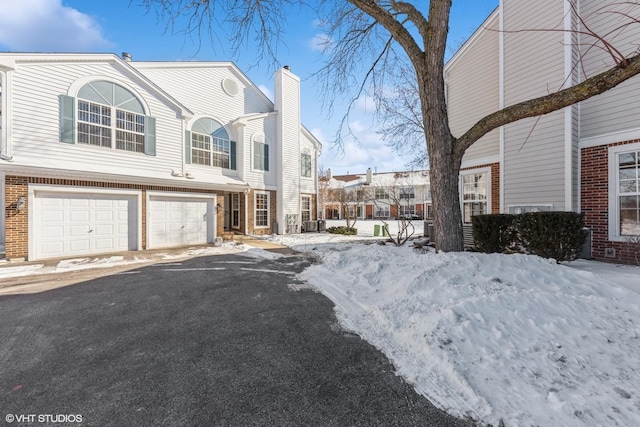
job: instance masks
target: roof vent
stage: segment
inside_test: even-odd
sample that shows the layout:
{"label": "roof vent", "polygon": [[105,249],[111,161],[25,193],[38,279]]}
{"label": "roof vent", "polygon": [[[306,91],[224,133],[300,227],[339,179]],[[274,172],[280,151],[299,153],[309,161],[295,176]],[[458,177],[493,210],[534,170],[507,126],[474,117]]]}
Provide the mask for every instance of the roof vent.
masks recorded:
{"label": "roof vent", "polygon": [[122,59],[127,62],[131,62],[132,61],[132,57],[130,53],[126,52],[122,52]]}

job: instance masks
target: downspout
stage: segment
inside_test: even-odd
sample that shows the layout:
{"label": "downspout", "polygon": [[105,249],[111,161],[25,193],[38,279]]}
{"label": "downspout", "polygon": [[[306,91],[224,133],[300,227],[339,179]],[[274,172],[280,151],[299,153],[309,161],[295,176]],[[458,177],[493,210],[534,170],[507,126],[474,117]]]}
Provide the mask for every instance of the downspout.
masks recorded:
{"label": "downspout", "polygon": [[181,124],[181,137],[182,141],[181,146],[181,159],[182,157],[181,166],[181,172],[182,176],[185,176],[186,172],[186,156],[185,152],[186,148],[185,143],[187,142],[184,140],[186,137],[186,123],[187,119],[183,114]]}

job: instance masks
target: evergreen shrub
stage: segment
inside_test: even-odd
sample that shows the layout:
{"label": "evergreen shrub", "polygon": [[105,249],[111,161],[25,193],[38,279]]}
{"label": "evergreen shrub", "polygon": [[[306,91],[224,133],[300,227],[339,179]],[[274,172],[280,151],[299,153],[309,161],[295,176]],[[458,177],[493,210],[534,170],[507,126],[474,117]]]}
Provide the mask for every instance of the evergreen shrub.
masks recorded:
{"label": "evergreen shrub", "polygon": [[330,227],[325,230],[329,233],[335,234],[350,235],[357,235],[357,229],[352,227],[340,226],[333,226],[335,227]]}
{"label": "evergreen shrub", "polygon": [[518,228],[523,245],[529,252],[545,258],[552,258],[559,262],[573,260],[579,252],[585,240],[585,235],[582,231],[584,227],[584,214],[572,212],[560,212],[552,211],[548,212],[527,213],[519,215]]}
{"label": "evergreen shrub", "polygon": [[516,215],[506,214],[491,214],[489,215],[478,215],[472,217],[472,227],[475,247],[479,251],[486,253],[500,253],[509,251],[514,247],[517,241],[517,236],[515,230]]}
{"label": "evergreen shrub", "polygon": [[519,251],[554,259],[558,262],[566,261],[575,259],[585,241],[584,224],[583,214],[572,212],[535,212],[516,215],[501,214],[481,215],[472,217],[472,226],[475,246],[477,250],[487,253]]}

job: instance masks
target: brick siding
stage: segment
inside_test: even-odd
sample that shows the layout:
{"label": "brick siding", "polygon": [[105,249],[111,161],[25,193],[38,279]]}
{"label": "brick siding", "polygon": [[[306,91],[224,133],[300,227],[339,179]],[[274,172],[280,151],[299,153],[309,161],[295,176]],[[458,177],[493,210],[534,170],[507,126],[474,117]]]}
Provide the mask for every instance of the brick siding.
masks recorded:
{"label": "brick siding", "polygon": [[276,221],[276,203],[277,203],[275,191],[266,191],[269,195],[269,217],[270,215],[269,221],[270,227],[264,228],[255,228],[255,190],[251,190],[248,196],[248,207],[247,211],[248,215],[247,222],[248,220],[248,234],[253,235],[268,235],[273,233],[272,226]]}
{"label": "brick siding", "polygon": [[[581,149],[581,211],[585,214],[585,225],[591,229],[592,251],[592,257],[599,260],[635,263],[637,254],[629,243],[608,241],[609,218],[608,203],[609,192],[608,149],[610,147],[640,142],[639,139],[611,144]],[[616,250],[615,257],[605,257],[605,251],[608,247]]]}

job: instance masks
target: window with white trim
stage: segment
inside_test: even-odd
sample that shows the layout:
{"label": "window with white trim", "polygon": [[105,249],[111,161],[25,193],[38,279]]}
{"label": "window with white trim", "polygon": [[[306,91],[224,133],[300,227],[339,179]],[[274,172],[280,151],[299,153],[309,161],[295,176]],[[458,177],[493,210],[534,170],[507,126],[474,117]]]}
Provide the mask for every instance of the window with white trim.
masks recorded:
{"label": "window with white trim", "polygon": [[312,175],[312,168],[311,155],[307,154],[301,154],[301,176],[304,177],[310,178]]}
{"label": "window with white trim", "polygon": [[225,128],[220,123],[213,119],[209,118],[200,118],[194,122],[191,128],[191,163],[208,166],[230,169],[232,156],[231,143],[229,136]]}
{"label": "window with white trim", "polygon": [[488,214],[488,173],[486,172],[463,174],[461,178],[462,182],[462,206],[463,222],[470,225],[472,216]]}
{"label": "window with white trim", "polygon": [[374,193],[374,198],[377,200],[384,200],[389,198],[389,196],[385,188],[375,188]]}
{"label": "window with white trim", "polygon": [[415,205],[400,205],[399,208],[399,215],[402,216],[409,217],[415,215]]}
{"label": "window with white trim", "polygon": [[77,143],[92,145],[142,153],[145,151],[145,118],[144,109],[139,99],[127,89],[114,83],[106,81],[95,81],[85,85],[79,90],[77,100]]}
{"label": "window with white trim", "polygon": [[413,187],[401,187],[400,190],[399,198],[402,199],[414,199],[415,197],[415,191]]}
{"label": "window with white trim", "polygon": [[426,215],[425,219],[433,219],[433,207],[431,204],[427,204],[429,205],[426,205]]}
{"label": "window with white trim", "polygon": [[390,216],[390,205],[386,204],[381,204],[379,205],[375,205],[374,216],[374,217],[381,218],[386,218]]}
{"label": "window with white trim", "polygon": [[257,134],[253,136],[253,169],[261,171],[269,171],[269,145],[266,143],[265,136],[261,134]]}
{"label": "window with white trim", "polygon": [[263,192],[256,192],[254,195],[254,220],[256,228],[260,228],[269,227],[269,193]]}
{"label": "window with white trim", "polygon": [[311,220],[311,196],[306,195],[302,195],[304,196],[301,196],[301,211],[302,221],[303,225],[306,222]]}
{"label": "window with white trim", "polygon": [[640,235],[640,150],[618,153],[616,162],[617,166],[617,184],[616,199],[618,219],[617,229],[619,236],[636,236]]}

